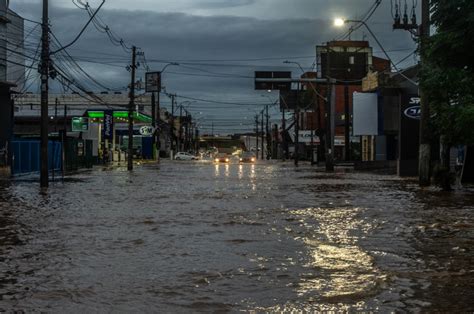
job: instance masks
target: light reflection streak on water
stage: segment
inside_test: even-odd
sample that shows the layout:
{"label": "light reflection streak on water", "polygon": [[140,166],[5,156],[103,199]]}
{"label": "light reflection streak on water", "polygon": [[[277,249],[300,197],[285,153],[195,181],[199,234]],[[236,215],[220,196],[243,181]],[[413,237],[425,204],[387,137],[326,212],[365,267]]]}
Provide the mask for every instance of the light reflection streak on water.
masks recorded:
{"label": "light reflection streak on water", "polygon": [[256,176],[255,164],[252,164],[250,170],[250,177],[252,184],[252,191],[256,191],[257,187]]}
{"label": "light reflection streak on water", "polygon": [[[54,183],[47,195],[38,195],[37,184],[20,181],[0,192],[0,249],[5,257],[0,264],[0,311],[111,312],[111,304],[117,312],[146,312],[158,307],[162,312],[282,312],[287,313],[340,312],[466,312],[466,304],[472,304],[472,207],[474,196],[439,197],[430,194],[425,201],[416,203],[411,189],[380,176],[347,174],[345,178],[322,175],[315,179],[306,168],[304,174],[287,167],[273,166],[269,163],[228,165],[230,178],[225,177],[224,164],[163,163],[159,169],[152,166],[138,168],[131,174],[123,170],[106,169],[74,175],[74,182]],[[262,188],[255,194],[257,183]]]}
{"label": "light reflection streak on water", "polygon": [[229,164],[225,164],[225,177],[230,177],[230,166]]}
{"label": "light reflection streak on water", "polygon": [[[357,216],[361,210],[357,208],[310,208],[293,212],[302,220],[305,227],[309,229],[311,235],[316,235],[317,240],[308,237],[302,239],[309,251],[310,260],[305,266],[310,269],[313,275],[303,278],[297,290],[299,295],[317,295],[327,298],[334,298],[361,294],[366,295],[376,290],[378,285],[386,279],[386,275],[374,266],[373,258],[358,246],[354,231],[370,229],[371,226],[357,220]],[[316,226],[312,221],[318,221]]]}

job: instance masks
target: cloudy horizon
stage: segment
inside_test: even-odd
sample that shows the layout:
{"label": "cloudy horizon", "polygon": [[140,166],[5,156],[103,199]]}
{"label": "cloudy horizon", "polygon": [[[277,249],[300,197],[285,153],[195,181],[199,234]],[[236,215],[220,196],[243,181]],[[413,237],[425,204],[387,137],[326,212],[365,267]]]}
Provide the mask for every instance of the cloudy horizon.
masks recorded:
{"label": "cloudy horizon", "polygon": [[[164,75],[163,84],[167,91],[187,97],[223,102],[219,105],[200,101],[191,104],[190,109],[195,115],[201,113],[210,120],[234,119],[239,122],[249,120],[270,100],[261,92],[253,90],[253,75],[255,70],[289,70],[297,77],[301,71],[297,66],[282,64],[285,59],[299,62],[305,70],[310,70],[315,62],[315,46],[336,38],[348,28],[338,29],[331,25],[334,17],[360,18],[375,1],[369,0],[345,1],[321,1],[300,0],[289,3],[279,0],[198,0],[162,1],[136,0],[132,9],[129,1],[116,0],[106,2],[97,16],[129,45],[136,45],[144,52],[150,69],[158,71],[169,62],[179,62],[180,66],[168,67]],[[86,72],[111,89],[124,89],[130,81],[126,66],[130,64],[130,54],[113,44],[106,35],[91,25],[77,43],[67,50]],[[368,23],[396,63],[415,50],[416,44],[405,31],[392,31],[389,1],[383,1]],[[71,0],[50,1],[50,22],[53,33],[62,44],[70,42],[88,20],[87,12],[77,8]],[[38,1],[20,0],[10,4],[11,9],[24,17],[37,21],[41,20],[41,6]],[[384,56],[366,30],[362,28],[352,34],[351,38],[356,40],[369,39],[376,56]],[[39,30],[35,30],[28,40],[33,50],[35,40],[39,40]],[[405,67],[415,63],[414,58],[409,58],[399,65]],[[99,6],[100,0],[88,1],[93,9]],[[138,73],[138,78],[143,78],[145,69],[143,65]],[[169,100],[162,95],[162,102],[165,107],[169,104]],[[26,22],[27,30],[33,28],[34,24]],[[272,100],[277,98],[277,92],[270,94]],[[241,106],[224,103],[240,103],[249,105]],[[275,118],[278,114],[276,108],[272,112]],[[33,83],[31,90],[36,91],[37,87]],[[242,129],[251,129],[243,124]]]}

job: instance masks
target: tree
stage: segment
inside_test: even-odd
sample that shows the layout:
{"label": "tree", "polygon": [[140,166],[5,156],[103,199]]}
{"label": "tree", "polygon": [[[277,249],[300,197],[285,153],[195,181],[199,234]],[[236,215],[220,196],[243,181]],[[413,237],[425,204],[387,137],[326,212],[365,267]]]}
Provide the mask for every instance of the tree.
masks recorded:
{"label": "tree", "polygon": [[431,108],[431,120],[434,132],[441,137],[442,143],[445,148],[445,155],[442,159],[442,167],[449,169],[449,146],[464,144],[474,144],[474,60],[471,56],[474,49],[474,26],[474,0],[431,0],[431,21],[436,33],[428,39],[424,52],[425,60],[423,67],[421,83],[429,100]]}

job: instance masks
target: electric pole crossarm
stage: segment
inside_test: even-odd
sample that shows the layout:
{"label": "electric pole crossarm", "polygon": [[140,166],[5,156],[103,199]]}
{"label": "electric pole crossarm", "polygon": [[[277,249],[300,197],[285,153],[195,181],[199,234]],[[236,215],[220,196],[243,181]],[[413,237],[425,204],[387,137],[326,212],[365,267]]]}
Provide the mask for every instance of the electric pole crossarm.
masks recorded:
{"label": "electric pole crossarm", "polygon": [[73,45],[82,35],[89,25],[93,20],[105,2],[105,0],[102,0],[102,2],[99,7],[93,14],[90,18],[89,20],[76,37],[72,42],[62,47],[57,50],[50,53],[52,55],[53,55]]}

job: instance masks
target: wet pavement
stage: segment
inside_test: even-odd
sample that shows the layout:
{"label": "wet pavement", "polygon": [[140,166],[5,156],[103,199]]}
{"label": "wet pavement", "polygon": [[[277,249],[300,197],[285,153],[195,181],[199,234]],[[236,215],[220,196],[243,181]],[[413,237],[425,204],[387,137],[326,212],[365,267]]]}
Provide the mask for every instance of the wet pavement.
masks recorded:
{"label": "wet pavement", "polygon": [[468,188],[451,193],[419,189],[416,182],[383,175],[345,172],[326,174],[304,164],[296,170],[290,163],[278,163],[215,165],[207,163],[165,161],[160,165],[141,165],[131,174],[124,169],[100,168],[70,176],[63,182],[53,183],[47,194],[40,194],[37,183],[28,180],[0,181],[0,311],[95,312],[230,312],[244,311],[267,312],[290,310],[322,311],[326,310],[392,312],[474,312],[474,189]]}

